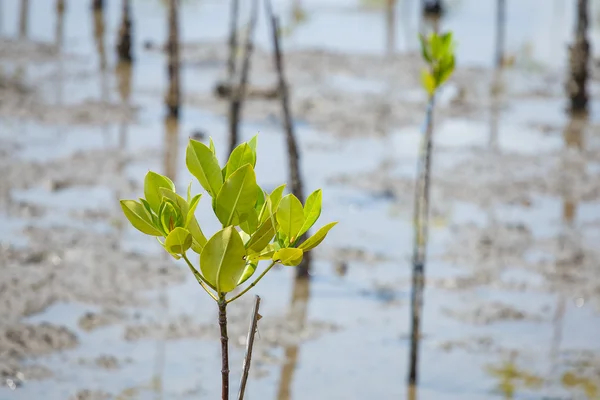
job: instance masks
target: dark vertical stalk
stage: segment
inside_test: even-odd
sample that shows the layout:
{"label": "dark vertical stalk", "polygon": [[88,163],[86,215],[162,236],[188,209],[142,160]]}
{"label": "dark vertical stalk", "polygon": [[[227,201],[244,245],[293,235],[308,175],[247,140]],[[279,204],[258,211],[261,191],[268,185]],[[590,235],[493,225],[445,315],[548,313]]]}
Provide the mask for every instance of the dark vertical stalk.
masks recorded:
{"label": "dark vertical stalk", "polygon": [[178,15],[178,0],[170,0],[169,5],[169,32],[167,45],[168,57],[168,72],[169,86],[165,101],[167,106],[167,115],[175,118],[179,118],[180,106],[180,83],[179,60],[179,38]]}
{"label": "dark vertical stalk", "polygon": [[392,56],[395,50],[396,26],[396,8],[397,0],[387,0],[386,17],[387,38],[386,44],[387,52],[388,56]]}
{"label": "dark vertical stalk", "polygon": [[131,11],[130,0],[122,0],[122,17],[118,35],[117,51],[119,62],[129,62],[133,61],[131,45],[132,47],[132,26]]}
{"label": "dark vertical stalk", "polygon": [[567,84],[567,91],[570,98],[570,112],[587,112],[588,95],[586,85],[587,85],[589,56],[590,50],[589,42],[587,38],[588,20],[588,0],[577,0],[577,20],[576,25],[575,40],[572,46],[570,46],[570,62],[571,74]]}
{"label": "dark vertical stalk", "polygon": [[414,218],[413,222],[415,231],[414,237],[412,282],[411,303],[411,340],[409,362],[409,373],[408,382],[411,386],[418,382],[418,360],[421,331],[421,319],[423,304],[423,294],[425,283],[425,272],[426,254],[428,237],[429,195],[430,182],[433,124],[434,96],[431,96],[426,115],[426,128],[418,164],[415,191]]}
{"label": "dark vertical stalk", "polygon": [[[300,173],[298,148],[294,132],[294,128],[289,103],[289,94],[284,71],[284,61],[279,40],[279,23],[278,19],[273,13],[270,0],[266,0],[265,3],[268,17],[270,21],[272,38],[274,49],[274,57],[275,65],[278,75],[278,88],[282,107],[288,154],[290,178],[292,193],[302,202],[304,202],[304,191],[302,178]],[[296,267],[296,277],[309,278],[310,252],[305,254],[302,263]],[[306,233],[301,240],[302,241],[306,239]]]}
{"label": "dark vertical stalk", "polygon": [[105,0],[92,0],[92,6],[91,6],[94,11],[100,11],[104,9],[105,2],[103,1]]}
{"label": "dark vertical stalk", "polygon": [[24,38],[28,36],[28,28],[29,6],[29,0],[21,0],[20,7],[19,31],[19,37]]}
{"label": "dark vertical stalk", "polygon": [[229,118],[230,128],[230,153],[236,147],[238,140],[239,123],[241,118],[242,107],[245,96],[249,73],[252,53],[254,48],[253,39],[256,24],[258,15],[258,0],[253,0],[252,5],[248,31],[244,49],[244,54],[240,78],[240,82],[238,87],[231,86]]}
{"label": "dark vertical stalk", "polygon": [[260,319],[259,311],[260,303],[260,297],[256,295],[255,298],[255,302],[252,313],[247,337],[246,346],[246,351],[244,360],[243,365],[243,371],[238,394],[238,400],[243,400],[244,396],[251,363],[252,354],[256,331],[257,331],[258,320]]}
{"label": "dark vertical stalk", "polygon": [[228,82],[230,90],[233,90],[234,84],[234,80],[236,65],[237,43],[238,34],[237,33],[238,20],[239,8],[239,0],[231,0],[230,22],[229,43],[228,73]]}
{"label": "dark vertical stalk", "polygon": [[59,49],[62,45],[64,33],[64,15],[66,6],[65,5],[65,0],[56,0],[56,8],[57,18],[55,30],[55,46]]}
{"label": "dark vertical stalk", "polygon": [[222,369],[221,373],[222,377],[222,391],[221,400],[229,400],[229,365],[228,344],[227,321],[226,309],[227,305],[224,297],[221,297],[218,303],[219,314],[220,338],[221,343],[222,365]]}
{"label": "dark vertical stalk", "polygon": [[496,68],[500,68],[503,66],[504,58],[505,31],[506,21],[506,0],[497,0],[496,18],[496,55],[495,64]]}

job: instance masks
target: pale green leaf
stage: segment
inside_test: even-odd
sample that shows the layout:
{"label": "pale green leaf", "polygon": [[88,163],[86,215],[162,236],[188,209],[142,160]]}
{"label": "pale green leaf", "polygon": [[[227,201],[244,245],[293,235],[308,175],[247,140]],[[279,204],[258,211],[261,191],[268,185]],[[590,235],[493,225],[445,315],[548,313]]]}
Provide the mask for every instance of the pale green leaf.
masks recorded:
{"label": "pale green leaf", "polygon": [[175,187],[173,183],[169,178],[156,173],[149,170],[145,177],[144,184],[144,195],[151,208],[154,212],[158,212],[162,199],[161,188],[166,188],[170,190],[175,191]]}
{"label": "pale green leaf", "polygon": [[255,173],[251,165],[247,164],[233,173],[223,185],[216,199],[216,206],[215,213],[223,226],[234,225],[239,225],[242,216],[254,207],[257,199],[258,191]]}
{"label": "pale green leaf", "polygon": [[188,169],[211,196],[214,197],[218,194],[223,184],[223,179],[218,161],[215,155],[207,146],[200,142],[190,139],[186,152],[186,165]]}
{"label": "pale green leaf", "polygon": [[133,200],[121,200],[120,203],[122,209],[126,217],[134,228],[146,234],[154,236],[162,236],[162,233],[156,228],[154,226],[150,215],[141,203],[139,203]]}
{"label": "pale green leaf", "polygon": [[185,217],[186,218],[185,222],[185,226],[187,229],[187,227],[195,216],[194,214],[198,204],[201,197],[201,194],[197,194],[197,195],[193,197],[189,203],[189,208]]}
{"label": "pale green leaf", "polygon": [[274,219],[269,218],[262,223],[254,233],[251,238],[246,244],[246,248],[253,252],[258,253],[262,251],[269,244],[273,238],[276,232],[276,227],[273,225]]}
{"label": "pale green leaf", "polygon": [[304,223],[304,213],[302,205],[298,198],[292,194],[289,194],[281,199],[276,214],[276,218],[279,225],[278,231],[285,237],[286,243],[293,243]]}
{"label": "pale green leaf", "polygon": [[273,190],[270,194],[266,196],[265,203],[261,209],[259,216],[259,221],[262,223],[268,218],[275,214],[278,208],[284,189],[285,191],[286,184],[283,184]]}
{"label": "pale green leaf", "polygon": [[189,231],[181,227],[177,227],[169,233],[165,241],[165,247],[169,253],[180,255],[184,253],[191,247],[192,243],[192,237]]}
{"label": "pale green leaf", "polygon": [[250,278],[255,272],[257,267],[257,263],[252,262],[247,264],[246,265],[240,278],[238,282],[237,281],[237,286],[241,285],[242,284]]}
{"label": "pale green leaf", "polygon": [[328,233],[338,222],[332,222],[320,228],[314,235],[309,238],[304,242],[297,247],[305,251],[305,252],[310,250],[314,248],[320,244],[325,238]]}
{"label": "pale green leaf", "polygon": [[318,219],[321,213],[322,205],[322,191],[323,190],[319,189],[310,194],[306,201],[304,208],[304,222],[297,236],[301,236],[311,228]]}
{"label": "pale green leaf", "polygon": [[246,143],[242,143],[235,148],[232,152],[226,165],[226,170],[224,178],[225,180],[229,178],[235,171],[246,164],[250,164],[254,168],[256,161],[256,154],[252,150],[250,146]]}
{"label": "pale green leaf", "polygon": [[218,293],[224,293],[232,291],[237,285],[244,271],[246,262],[244,258],[246,253],[242,240],[240,236],[233,226],[228,226],[211,237],[206,244],[200,257],[200,266],[202,274],[210,284],[216,287]]}
{"label": "pale green leaf", "polygon": [[251,208],[246,214],[243,222],[240,222],[240,226],[244,232],[248,234],[248,235],[252,235],[256,230],[258,226],[258,214],[255,209],[256,208]]}
{"label": "pale green leaf", "polygon": [[214,143],[212,137],[210,137],[209,140],[209,148],[214,155],[216,155],[216,151]]}
{"label": "pale green leaf", "polygon": [[284,248],[275,252],[272,257],[273,261],[279,262],[287,266],[295,266],[299,265],[303,258],[303,250],[298,248]]}
{"label": "pale green leaf", "polygon": [[421,76],[422,84],[424,88],[427,92],[429,96],[433,95],[436,89],[436,84],[435,79],[432,75],[428,70],[424,69],[422,72]]}

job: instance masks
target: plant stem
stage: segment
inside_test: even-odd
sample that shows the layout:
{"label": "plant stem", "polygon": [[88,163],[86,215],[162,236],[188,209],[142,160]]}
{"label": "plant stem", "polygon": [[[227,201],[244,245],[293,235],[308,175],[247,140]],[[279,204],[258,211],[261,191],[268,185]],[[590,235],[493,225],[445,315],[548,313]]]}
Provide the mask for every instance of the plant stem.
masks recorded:
{"label": "plant stem", "polygon": [[260,297],[255,295],[255,302],[251,318],[250,323],[247,339],[246,348],[246,352],[243,364],[243,372],[242,376],[239,390],[238,395],[238,400],[243,400],[245,392],[246,385],[249,373],[251,362],[252,353],[255,335],[259,318]]}
{"label": "plant stem", "polygon": [[227,322],[226,308],[227,304],[224,294],[220,294],[218,303],[219,313],[219,319],[222,360],[222,372],[221,370],[222,378],[222,400],[229,400],[229,364],[228,345]]}
{"label": "plant stem", "polygon": [[228,300],[227,299],[227,303],[230,303],[234,301],[245,294],[246,293],[258,283],[267,273],[276,263],[275,261],[272,261],[270,265],[260,274],[258,278],[254,281],[246,288],[241,292],[232,298]]}
{"label": "plant stem", "polygon": [[207,282],[201,274],[196,269],[191,263],[187,257],[185,253],[183,253],[182,256],[188,265],[198,282],[203,288],[215,301],[219,300],[214,293],[213,293],[209,290],[209,286],[211,289],[216,290],[211,284]]}
{"label": "plant stem", "polygon": [[415,189],[414,208],[414,234],[412,283],[411,304],[411,346],[410,350],[408,383],[412,385],[417,383],[419,345],[421,333],[420,322],[423,304],[423,293],[425,282],[425,267],[428,236],[429,198],[429,188],[430,184],[434,101],[434,94],[429,99],[426,117],[425,130],[418,165]]}
{"label": "plant stem", "polygon": [[231,0],[230,21],[229,44],[228,74],[228,83],[231,91],[234,87],[234,79],[236,62],[237,42],[238,8],[239,10],[239,0]]}

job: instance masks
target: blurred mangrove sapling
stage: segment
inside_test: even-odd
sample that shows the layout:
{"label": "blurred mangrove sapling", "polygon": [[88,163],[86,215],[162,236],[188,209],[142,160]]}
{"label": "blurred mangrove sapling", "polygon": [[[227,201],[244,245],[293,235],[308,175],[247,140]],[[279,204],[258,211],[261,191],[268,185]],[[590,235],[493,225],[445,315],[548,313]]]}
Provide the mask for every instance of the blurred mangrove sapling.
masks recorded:
{"label": "blurred mangrove sapling", "polygon": [[[223,228],[207,239],[194,213],[202,194],[191,195],[191,183],[184,198],[176,192],[174,183],[168,178],[154,172],[147,172],[144,183],[144,198],[137,200],[121,200],[121,207],[126,217],[135,228],[145,234],[157,237],[158,242],[173,258],[184,260],[198,282],[217,303],[219,308],[219,323],[221,328],[223,400],[228,398],[228,382],[229,378],[226,311],[227,304],[241,297],[260,281],[275,264],[297,266],[302,260],[304,254],[319,245],[337,222],[328,223],[301,244],[300,239],[316,222],[321,212],[322,193],[320,189],[311,194],[304,205],[292,194],[284,195],[285,183],[267,194],[257,183],[255,172],[257,135],[249,141],[238,145],[232,152],[225,166],[219,166],[212,138],[208,146],[198,141],[190,140],[186,152],[186,165],[190,172],[198,181],[211,198],[212,209]],[[268,265],[259,276],[233,296],[233,291],[246,283],[255,273],[261,260],[269,261]],[[199,255],[199,268],[187,257],[190,251]]]}
{"label": "blurred mangrove sapling", "polygon": [[422,139],[417,168],[417,181],[415,186],[413,223],[414,227],[413,260],[411,304],[411,344],[409,360],[409,370],[408,383],[414,386],[417,382],[417,373],[418,351],[420,332],[420,321],[423,303],[423,292],[425,276],[425,264],[428,238],[430,177],[431,173],[433,138],[433,122],[435,95],[437,91],[449,78],[453,72],[455,64],[454,45],[451,33],[440,34],[434,33],[427,37],[420,35],[422,56],[428,67],[422,71],[422,84],[428,95],[428,104],[425,121],[425,131]]}

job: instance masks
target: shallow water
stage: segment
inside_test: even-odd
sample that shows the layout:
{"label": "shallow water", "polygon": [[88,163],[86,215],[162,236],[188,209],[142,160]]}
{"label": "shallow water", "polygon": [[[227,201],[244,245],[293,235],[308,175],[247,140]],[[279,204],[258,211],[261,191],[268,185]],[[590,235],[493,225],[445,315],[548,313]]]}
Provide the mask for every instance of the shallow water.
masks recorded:
{"label": "shallow water", "polygon": [[[574,12],[568,1],[531,0],[508,3],[507,54],[517,57],[499,111],[481,105],[476,116],[441,113],[437,123],[432,222],[420,361],[419,399],[522,399],[597,398],[600,382],[600,318],[597,251],[599,208],[596,101],[582,130],[571,136],[560,85],[551,86],[558,95],[537,96],[520,84],[538,64],[546,74],[562,76]],[[324,187],[322,221],[340,220],[315,258],[310,287],[294,286],[293,269],[274,270],[254,291],[262,296],[263,337],[257,340],[259,355],[253,367],[261,373],[250,381],[247,398],[306,399],[383,399],[407,396],[408,330],[410,294],[411,190],[420,132],[419,124],[392,125],[386,135],[342,138],[305,123],[297,126],[306,191]],[[0,63],[0,73],[18,74],[38,91],[43,103],[56,108],[22,116],[1,114],[0,142],[15,149],[3,157],[12,162],[41,164],[43,176],[29,184],[7,180],[2,195],[0,238],[3,244],[32,245],[24,227],[46,228],[51,235],[88,228],[117,240],[119,249],[160,255],[157,245],[129,227],[120,230],[117,199],[139,194],[141,177],[150,168],[172,175],[182,191],[191,179],[185,169],[184,150],[187,139],[198,128],[214,137],[217,150],[227,147],[227,120],[219,113],[185,104],[180,124],[167,126],[163,120],[166,61],[160,52],[143,50],[145,40],[161,44],[166,32],[165,8],[158,0],[134,0],[136,62],[131,73],[131,95],[121,94],[128,71],[116,70],[113,50],[119,17],[119,2],[107,0],[103,57],[99,52],[88,1],[67,1],[62,40],[56,40],[54,1],[31,0],[27,40],[49,44],[61,42],[60,57],[32,58],[41,51],[5,51]],[[143,293],[145,307],[125,306],[123,320],[89,332],[77,322],[88,312],[100,312],[106,304],[64,300],[22,320],[32,323],[49,322],[69,328],[80,338],[76,348],[26,360],[53,370],[54,378],[28,381],[15,390],[0,387],[0,399],[67,399],[82,389],[103,390],[118,399],[179,399],[216,398],[219,391],[217,335],[192,329],[214,321],[216,308],[188,276],[185,283]],[[381,10],[365,8],[353,1],[303,1],[308,19],[291,31],[285,43],[289,52],[317,48],[343,53],[382,55],[385,50],[385,21]],[[494,8],[487,1],[454,1],[441,27],[456,31],[459,66],[491,67],[493,58]],[[260,131],[257,174],[267,191],[287,178],[285,144],[279,123],[263,113],[242,125],[243,140]],[[189,1],[182,6],[182,39],[185,45],[224,40],[228,6],[220,1]],[[418,23],[417,2],[405,0],[398,5],[397,49],[403,54],[414,51]],[[201,66],[191,62],[182,68],[184,93],[208,92],[224,71],[224,64]],[[331,74],[330,87],[349,96],[384,93],[388,82]],[[18,38],[19,0],[0,0],[2,42]],[[236,391],[244,349],[232,347],[232,394]],[[36,219],[19,214],[10,206],[22,203],[43,208],[46,214]],[[202,201],[198,213],[204,232],[215,232],[218,223],[208,217],[208,202]],[[178,321],[175,338],[163,339],[151,326]],[[282,319],[296,328],[291,341],[276,333]],[[93,364],[103,354],[117,358],[119,366],[113,369]],[[258,46],[269,46],[264,17],[257,31]],[[124,340],[129,328],[150,325],[140,338]],[[245,329],[249,302],[234,307]],[[64,188],[49,189],[47,181],[58,185],[64,175],[74,179]],[[68,170],[73,157],[83,157],[81,172]],[[570,371],[589,382],[568,385]],[[416,81],[405,102],[418,102]],[[95,171],[96,160],[105,154],[107,166]],[[126,103],[137,108],[136,114],[120,113]],[[77,216],[90,211],[101,213],[96,220]],[[591,42],[598,42],[598,32],[592,23]],[[278,10],[286,10],[287,1],[274,1]],[[347,273],[339,274],[340,264],[347,263]],[[569,255],[582,251],[584,260]],[[594,16],[600,4],[593,2]]]}

